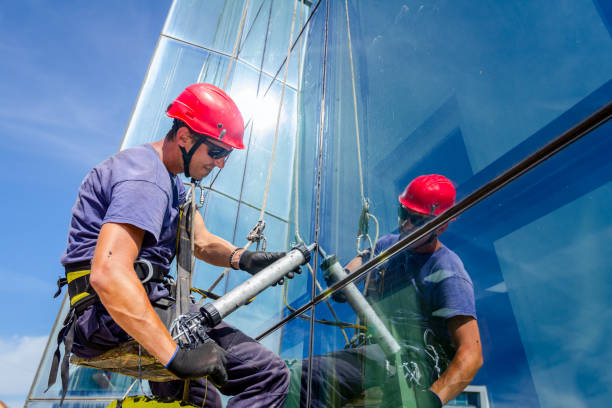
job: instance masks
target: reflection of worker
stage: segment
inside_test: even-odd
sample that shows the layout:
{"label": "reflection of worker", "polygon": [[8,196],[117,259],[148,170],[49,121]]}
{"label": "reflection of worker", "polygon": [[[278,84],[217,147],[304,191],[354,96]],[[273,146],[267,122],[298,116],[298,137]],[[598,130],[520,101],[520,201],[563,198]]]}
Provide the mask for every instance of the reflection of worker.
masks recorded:
{"label": "reflection of worker", "polygon": [[[391,258],[384,267],[374,272],[368,277],[366,296],[383,318],[402,347],[402,366],[399,373],[414,388],[418,407],[440,406],[456,397],[471,381],[482,364],[481,346],[476,317],[473,285],[459,257],[439,241],[438,236],[448,228],[448,223],[413,244],[405,251]],[[333,356],[336,373],[335,384],[331,385],[316,374],[317,368],[323,369],[330,361],[321,360],[313,362],[313,392],[328,396],[328,401],[344,401],[358,396],[364,388],[385,382],[385,406],[395,406],[406,400],[398,381],[388,374],[388,368],[383,365],[384,357],[378,346],[371,345],[342,351],[344,357]],[[399,197],[399,233],[386,235],[377,242],[373,253],[377,255],[397,242],[409,233],[443,212],[454,204],[456,190],[448,179],[439,175],[424,175],[413,180]],[[370,248],[346,266],[349,272],[354,270],[370,257]],[[334,299],[344,301],[340,291]]]}
{"label": "reflection of worker", "polygon": [[[222,168],[232,148],[243,149],[243,119],[234,102],[220,89],[208,84],[194,84],[185,89],[168,108],[167,115],[174,118],[173,126],[164,139],[122,151],[95,167],[83,181],[73,210],[67,249],[61,260],[66,269],[74,323],[61,332],[68,349],[70,341],[74,338],[73,353],[81,357],[92,358],[132,338],[138,342],[179,378],[194,379],[207,376],[217,384],[223,393],[237,396],[230,400],[229,406],[281,406],[288,390],[288,371],[282,360],[253,340],[229,325],[222,323],[206,332],[215,342],[205,343],[194,349],[182,349],[175,342],[154,309],[172,303],[166,278],[176,249],[179,207],[185,200],[185,190],[178,173],[199,181],[217,167]],[[217,266],[228,266],[254,273],[281,257],[283,253],[270,253],[245,251],[208,232],[199,212],[195,211],[194,256]],[[201,380],[191,382],[190,401],[199,405],[220,406],[221,402],[217,392]],[[182,381],[150,384],[155,395],[181,396],[183,391]],[[141,284],[139,271],[143,264],[142,259],[151,263],[154,273],[149,282]]]}

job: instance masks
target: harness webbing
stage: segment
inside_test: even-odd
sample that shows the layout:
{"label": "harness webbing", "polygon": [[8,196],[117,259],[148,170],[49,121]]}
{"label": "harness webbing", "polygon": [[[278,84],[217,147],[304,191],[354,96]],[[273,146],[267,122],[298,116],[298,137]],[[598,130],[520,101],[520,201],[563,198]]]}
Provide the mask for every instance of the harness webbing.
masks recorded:
{"label": "harness webbing", "polygon": [[[65,266],[65,278],[59,278],[57,282],[58,290],[53,297],[59,297],[63,286],[67,285],[70,302],[70,308],[57,337],[57,346],[53,355],[46,392],[57,381],[57,372],[61,371],[62,394],[59,406],[62,406],[67,391],[69,375],[69,361],[76,331],[76,320],[79,314],[91,305],[99,301],[98,296],[91,286],[90,281],[91,266],[89,260]],[[135,262],[134,267],[136,274],[143,283],[150,281],[160,282],[164,280],[167,272],[164,268],[154,265],[147,261],[139,259]],[[60,365],[60,347],[63,341],[64,347],[64,354]],[[94,344],[88,344],[93,348],[100,348]]]}
{"label": "harness webbing", "polygon": [[177,252],[176,256],[177,264],[177,276],[176,297],[177,301],[176,306],[176,317],[189,312],[190,292],[194,262],[193,255],[193,223],[195,219],[194,213],[195,207],[195,185],[192,183],[188,198],[181,208],[180,211],[177,242]]}

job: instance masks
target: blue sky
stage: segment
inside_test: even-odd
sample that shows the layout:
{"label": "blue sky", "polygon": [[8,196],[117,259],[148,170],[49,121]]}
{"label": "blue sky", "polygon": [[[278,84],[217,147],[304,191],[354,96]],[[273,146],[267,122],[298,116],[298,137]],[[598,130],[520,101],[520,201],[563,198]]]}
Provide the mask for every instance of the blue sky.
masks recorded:
{"label": "blue sky", "polygon": [[118,150],[123,135],[170,5],[171,0],[132,0],[64,1],[21,0],[3,3],[0,12],[0,135],[2,154],[0,177],[3,194],[0,219],[4,232],[0,239],[1,262],[0,267],[0,308],[1,312],[0,339],[0,398],[10,406],[22,406],[61,302],[53,297],[56,277],[62,273],[59,258],[64,249],[71,210],[79,184],[90,168]]}

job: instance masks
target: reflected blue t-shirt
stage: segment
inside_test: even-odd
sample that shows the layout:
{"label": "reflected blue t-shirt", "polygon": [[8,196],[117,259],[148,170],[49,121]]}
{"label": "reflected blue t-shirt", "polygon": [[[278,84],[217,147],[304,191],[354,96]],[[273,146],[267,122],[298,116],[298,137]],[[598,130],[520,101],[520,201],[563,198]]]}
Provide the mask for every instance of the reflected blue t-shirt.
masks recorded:
{"label": "reflected blue t-shirt", "polygon": [[133,225],[145,231],[145,235],[139,256],[168,269],[175,255],[179,208],[185,197],[185,189],[179,177],[171,174],[166,168],[152,145],[147,144],[120,151],[92,169],[80,186],[77,199],[73,208],[66,251],[61,258],[61,264],[66,264],[92,259],[100,230],[103,224],[111,222]]}
{"label": "reflected blue t-shirt", "polygon": [[[412,285],[419,298],[421,309],[416,311],[396,310],[385,311],[389,318],[396,320],[412,319],[406,313],[418,314],[417,318],[427,327],[433,330],[437,337],[451,341],[445,321],[455,316],[470,316],[476,318],[475,302],[473,284],[459,256],[442,244],[439,249],[432,253],[419,253],[407,251],[400,253],[389,259],[383,269],[377,270],[374,274],[375,283],[367,293],[368,297],[373,301],[381,300]],[[378,240],[374,251],[376,256],[400,240],[400,234],[389,234]]]}

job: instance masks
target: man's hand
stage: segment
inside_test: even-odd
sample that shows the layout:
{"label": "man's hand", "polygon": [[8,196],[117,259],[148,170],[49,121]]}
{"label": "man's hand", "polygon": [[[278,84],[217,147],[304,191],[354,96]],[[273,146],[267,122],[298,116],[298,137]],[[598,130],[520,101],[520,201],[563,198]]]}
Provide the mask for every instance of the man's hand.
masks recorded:
{"label": "man's hand", "polygon": [[[253,251],[244,250],[241,254],[238,265],[240,269],[254,275],[279,259],[285,256],[287,252],[275,252]],[[285,275],[287,278],[292,279],[295,273],[302,273],[299,266]],[[284,279],[280,279],[277,284],[283,284]]]}
{"label": "man's hand", "polygon": [[214,342],[208,342],[200,345],[194,349],[182,349],[177,346],[177,350],[175,354],[166,366],[170,372],[182,379],[197,379],[207,376],[215,385],[222,386],[227,380],[227,375],[225,367],[226,361],[225,351]]}
{"label": "man's hand", "polygon": [[427,390],[419,391],[415,394],[417,401],[418,407],[429,408],[442,408],[443,404],[439,396],[429,389],[425,389]]}

